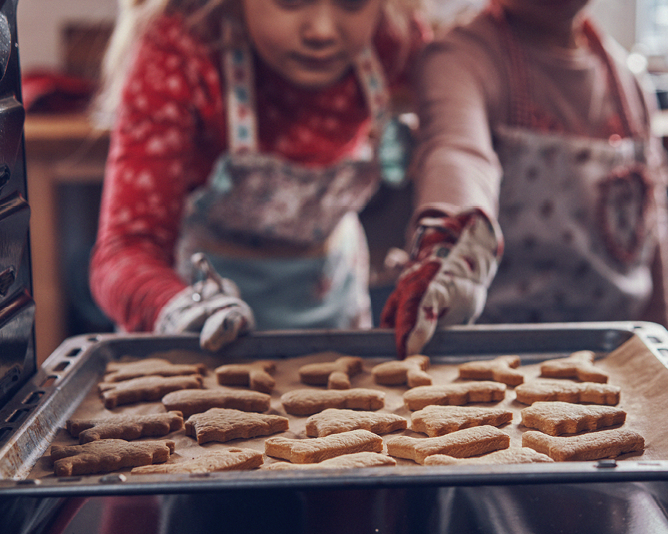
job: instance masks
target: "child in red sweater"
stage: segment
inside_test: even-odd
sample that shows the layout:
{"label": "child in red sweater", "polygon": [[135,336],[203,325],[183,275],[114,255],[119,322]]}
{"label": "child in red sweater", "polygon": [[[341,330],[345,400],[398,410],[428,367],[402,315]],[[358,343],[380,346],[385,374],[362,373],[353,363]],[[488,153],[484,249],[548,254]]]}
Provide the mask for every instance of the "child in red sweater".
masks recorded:
{"label": "child in red sweater", "polygon": [[371,327],[368,287],[368,247],[357,216],[381,182],[380,143],[397,123],[390,121],[392,95],[405,95],[412,58],[430,35],[413,8],[392,0],[248,0],[238,1],[135,0],[122,14],[107,58],[107,89],[101,101],[115,116],[104,186],[98,236],[91,263],[91,292],[100,306],[123,330],[171,333],[200,330],[202,346],[213,350],[250,328]]}

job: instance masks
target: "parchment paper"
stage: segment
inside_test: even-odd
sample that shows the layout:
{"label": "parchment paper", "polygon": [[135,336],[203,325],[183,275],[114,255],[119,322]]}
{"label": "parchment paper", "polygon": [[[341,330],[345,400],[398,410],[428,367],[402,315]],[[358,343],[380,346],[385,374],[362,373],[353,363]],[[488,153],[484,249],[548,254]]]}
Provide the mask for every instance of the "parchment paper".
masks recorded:
{"label": "parchment paper", "polygon": [[[668,425],[666,421],[666,409],[668,405],[668,370],[652,353],[639,337],[634,336],[611,353],[600,355],[595,364],[610,374],[608,383],[622,388],[619,406],[627,412],[627,419],[623,426],[641,433],[646,441],[646,450],[641,454],[625,455],[617,460],[668,460]],[[289,430],[283,433],[285,437],[306,439],[305,424],[307,417],[297,417],[286,414],[280,402],[281,394],[298,388],[314,388],[300,383],[298,371],[302,365],[320,361],[332,361],[343,354],[336,352],[327,352],[297,358],[276,360],[276,386],[272,393],[270,413],[286,416],[290,419]],[[408,430],[384,436],[384,440],[393,435],[403,434],[418,437],[427,437],[410,430],[410,411],[404,405],[402,396],[408,386],[380,386],[375,383],[370,372],[373,366],[388,360],[379,358],[364,358],[363,372],[351,378],[352,387],[374,388],[385,392],[385,406],[381,411],[396,413],[408,420]],[[174,462],[195,457],[209,450],[234,447],[251,448],[264,452],[264,437],[247,440],[236,440],[225,443],[206,443],[200,447],[194,438],[185,436],[185,432],[181,430],[163,437],[145,439],[169,439],[176,442],[176,450],[169,461]],[[94,388],[79,407],[72,418],[102,418],[111,414],[141,414],[165,412],[164,406],[159,402],[121,406],[111,411],[105,409],[101,399]],[[175,363],[190,363],[202,360],[210,370],[204,381],[204,388],[219,388],[213,369],[230,361],[221,361],[220,357],[177,351],[150,354],[150,356],[166,358]],[[520,411],[527,406],[515,400],[514,388],[508,387],[504,400],[498,403],[478,404],[506,408],[514,412],[513,421],[500,428],[511,436],[511,447],[521,447],[521,434],[527,429],[521,425]],[[458,381],[457,365],[446,365],[432,362],[429,372],[435,385]],[[53,477],[53,470],[48,453],[36,463],[29,478]],[[526,381],[537,378],[540,372],[538,364],[520,365]],[[62,428],[58,433],[53,443],[71,445],[79,443]],[[397,459],[398,465],[418,465],[408,460]],[[265,465],[278,461],[265,455]],[[120,472],[128,473],[129,469]]]}

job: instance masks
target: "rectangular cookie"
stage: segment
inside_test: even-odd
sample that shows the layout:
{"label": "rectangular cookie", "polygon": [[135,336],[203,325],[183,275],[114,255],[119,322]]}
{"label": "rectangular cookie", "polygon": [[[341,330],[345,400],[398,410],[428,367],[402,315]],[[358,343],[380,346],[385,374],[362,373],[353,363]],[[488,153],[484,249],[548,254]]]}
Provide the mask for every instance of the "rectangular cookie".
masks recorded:
{"label": "rectangular cookie", "polygon": [[115,415],[101,419],[71,419],[66,421],[66,429],[73,438],[78,438],[80,444],[86,443],[100,439],[113,439],[133,440],[145,437],[160,437],[182,428],[184,423],[183,415],[179,412],[174,411],[166,413],[139,415]]}
{"label": "rectangular cookie", "polygon": [[207,375],[207,369],[205,365],[201,363],[191,364],[175,364],[167,360],[159,358],[148,358],[130,362],[110,362],[107,364],[104,379],[105,382],[113,382],[122,381],[145,376],[173,376],[199,374],[202,375]]}
{"label": "rectangular cookie", "polygon": [[382,435],[407,428],[407,420],[402,416],[391,413],[386,413],[330,408],[311,416],[306,420],[306,435],[310,437],[323,437],[335,433],[359,429],[364,429]]}
{"label": "rectangular cookie", "polygon": [[202,388],[202,375],[187,375],[166,377],[158,376],[148,376],[117,382],[102,382],[98,384],[98,390],[103,400],[105,408],[112,409],[120,405],[132,404],[140,402],[147,402],[158,401],[165,395],[173,391],[184,389],[197,389]]}
{"label": "rectangular cookie", "polygon": [[282,395],[280,400],[285,410],[288,414],[300,416],[309,416],[329,408],[361,410],[378,410],[384,407],[385,392],[363,388],[352,388],[343,390],[330,389],[326,390],[312,389],[301,389],[290,391]]}
{"label": "rectangular cookie", "polygon": [[196,413],[204,412],[211,408],[224,408],[261,413],[269,410],[271,398],[269,394],[257,391],[222,387],[210,389],[186,389],[172,392],[162,397],[162,403],[168,411],[181,411],[186,419]]}
{"label": "rectangular cookie", "polygon": [[383,439],[376,434],[366,430],[359,429],[347,432],[332,434],[322,438],[292,439],[279,436],[267,438],[265,442],[265,455],[286,460],[293,463],[315,463],[338,456],[359,452],[373,452],[380,453],[383,449]]}
{"label": "rectangular cookie", "polygon": [[424,465],[498,465],[528,463],[547,463],[554,462],[553,458],[527,447],[513,447],[496,451],[482,456],[467,458],[457,458],[442,454],[437,454],[429,456],[424,460]]}
{"label": "rectangular cookie", "polygon": [[505,398],[506,385],[498,382],[490,381],[478,381],[474,382],[452,383],[443,385],[421,386],[410,389],[402,395],[407,408],[413,411],[422,409],[429,405],[463,405],[478,402],[498,402]]}
{"label": "rectangular cookie", "polygon": [[515,388],[516,400],[524,404],[530,405],[538,401],[560,401],[574,403],[586,403],[606,405],[617,405],[620,400],[621,388],[613,385],[590,382],[574,382],[567,380],[547,380],[537,379],[520,385]]}
{"label": "rectangular cookie", "polygon": [[185,421],[185,432],[187,436],[195,437],[200,445],[212,441],[225,442],[237,439],[247,439],[274,434],[288,429],[289,421],[286,417],[222,408],[211,408],[205,412],[192,415]]}
{"label": "rectangular cookie", "polygon": [[443,406],[431,405],[411,414],[411,429],[425,434],[431,437],[436,437],[469,427],[487,425],[499,427],[512,421],[513,413],[509,410],[501,408],[464,406]]}
{"label": "rectangular cookie", "polygon": [[316,463],[298,464],[282,461],[266,465],[263,469],[274,470],[314,469],[340,469],[393,466],[397,463],[395,459],[382,453],[370,452],[359,452],[339,456]]}
{"label": "rectangular cookie", "polygon": [[111,472],[130,467],[134,467],[167,461],[175,449],[175,442],[170,440],[164,441],[153,441],[131,442],[119,439],[105,439],[93,441],[82,445],[63,446],[55,445],[51,447],[50,455],[56,476],[65,476],[82,475]]}
{"label": "rectangular cookie", "polygon": [[521,410],[521,422],[526,427],[536,429],[544,433],[555,436],[566,434],[575,434],[582,431],[591,431],[622,424],[626,421],[626,412],[618,407],[603,405],[585,405],[555,401],[539,401]]}
{"label": "rectangular cookie", "polygon": [[499,429],[489,425],[484,425],[460,430],[443,436],[431,438],[415,438],[407,436],[400,436],[392,437],[387,440],[387,446],[388,454],[395,457],[412,460],[422,465],[427,457],[434,454],[444,454],[455,457],[464,457],[479,456],[496,450],[508,448],[510,443],[510,437]]}
{"label": "rectangular cookie", "polygon": [[574,461],[595,460],[607,458],[614,458],[626,453],[644,451],[644,439],[639,433],[625,429],[615,429],[613,430],[603,430],[575,436],[550,436],[538,431],[526,431],[522,437],[522,446],[531,448],[549,456],[556,461]]}
{"label": "rectangular cookie", "polygon": [[263,454],[253,449],[243,448],[231,448],[222,450],[212,450],[195,458],[185,460],[178,462],[136,467],[131,470],[131,474],[163,474],[184,473],[193,474],[237,470],[251,470],[260,467],[263,462]]}

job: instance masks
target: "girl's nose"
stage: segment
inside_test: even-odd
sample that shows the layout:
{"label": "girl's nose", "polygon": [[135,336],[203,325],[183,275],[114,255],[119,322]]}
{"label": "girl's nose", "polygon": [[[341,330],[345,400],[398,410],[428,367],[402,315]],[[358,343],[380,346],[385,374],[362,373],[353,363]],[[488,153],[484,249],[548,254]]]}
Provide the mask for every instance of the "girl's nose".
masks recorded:
{"label": "girl's nose", "polygon": [[338,33],[338,28],[334,9],[330,2],[324,1],[313,2],[312,8],[306,13],[302,32],[302,37],[307,41],[314,43],[327,43],[337,39]]}

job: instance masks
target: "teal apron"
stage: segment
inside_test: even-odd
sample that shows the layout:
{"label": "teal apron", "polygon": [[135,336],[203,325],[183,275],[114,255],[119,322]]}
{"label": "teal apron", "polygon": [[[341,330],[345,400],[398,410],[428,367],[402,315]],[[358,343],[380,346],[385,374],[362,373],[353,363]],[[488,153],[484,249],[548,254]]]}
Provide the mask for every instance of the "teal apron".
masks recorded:
{"label": "teal apron", "polygon": [[[204,252],[219,273],[235,282],[240,288],[241,296],[253,309],[258,329],[327,328],[362,328],[371,326],[370,300],[368,291],[369,261],[366,239],[357,215],[377,190],[381,179],[376,147],[366,144],[358,149],[355,157],[326,168],[316,169],[294,164],[276,156],[258,153],[252,55],[248,49],[235,49],[224,53],[230,151],[219,158],[206,185],[192,193],[187,203],[181,237],[177,247],[177,268],[183,279],[192,284],[193,273],[189,259],[194,252]],[[364,90],[375,128],[383,128],[387,121],[388,98],[381,68],[374,53],[367,49],[356,62],[356,72]],[[242,245],[244,253],[236,254],[237,245]],[[248,249],[259,253],[248,255]]]}

